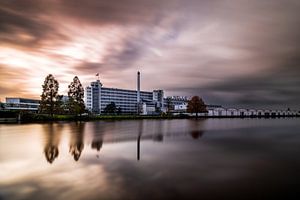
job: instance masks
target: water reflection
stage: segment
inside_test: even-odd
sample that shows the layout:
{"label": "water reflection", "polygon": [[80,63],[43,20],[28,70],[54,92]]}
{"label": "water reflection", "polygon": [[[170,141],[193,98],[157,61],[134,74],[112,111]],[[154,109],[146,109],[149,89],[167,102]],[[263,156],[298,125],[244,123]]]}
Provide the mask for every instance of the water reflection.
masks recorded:
{"label": "water reflection", "polygon": [[52,123],[44,127],[44,132],[46,135],[46,143],[44,149],[44,153],[47,161],[51,164],[52,164],[54,160],[58,157],[59,153],[58,144],[59,146],[61,135],[62,125],[56,125]]}
{"label": "water reflection", "polygon": [[197,120],[194,119],[189,121],[191,129],[192,130],[188,133],[192,136],[193,139],[198,139],[204,135],[204,125],[205,119],[201,119]]}
{"label": "water reflection", "polygon": [[205,131],[197,130],[195,131],[191,131],[190,134],[191,135],[193,139],[197,139],[203,136],[204,132]]}
{"label": "water reflection", "polygon": [[137,146],[137,159],[139,162],[140,158],[140,142],[143,130],[143,121],[139,121],[138,127],[138,131]]}
{"label": "water reflection", "polygon": [[[99,153],[103,146],[104,142],[109,143],[132,141],[136,139],[137,143],[136,150],[137,148],[136,158],[138,162],[141,158],[141,140],[151,140],[157,142],[163,142],[164,137],[182,137],[183,133],[187,133],[194,139],[198,139],[204,135],[204,120],[192,120],[188,121],[188,129],[182,131],[175,129],[165,129],[166,122],[160,120],[152,124],[147,123],[147,121],[141,120],[135,123],[134,127],[129,127],[133,132],[126,134],[119,132],[119,127],[114,126],[114,123],[89,123],[81,122],[66,124],[65,125],[69,127],[70,132],[69,145],[69,152],[73,157],[75,161],[78,161],[84,149],[84,141],[86,124],[89,124],[86,131],[91,134],[92,138],[91,145],[91,149],[95,150]],[[47,161],[51,164],[59,157],[59,146],[64,124],[58,124],[52,123],[43,127],[46,137],[46,141],[44,149],[44,153]],[[104,135],[106,134],[110,136],[104,140]],[[99,154],[95,155],[99,158]]]}
{"label": "water reflection", "polygon": [[[103,125],[102,127],[100,123],[94,123],[93,126],[93,137],[92,141],[91,146],[92,149],[96,149],[98,153],[99,153],[103,145],[103,136],[105,129],[105,128]],[[96,157],[99,158],[99,154],[97,154]]]}
{"label": "water reflection", "polygon": [[155,132],[153,140],[158,142],[162,142],[163,140],[163,121],[159,120],[156,124],[157,124],[156,130],[155,131],[157,132]]}
{"label": "water reflection", "polygon": [[85,123],[83,122],[77,122],[73,133],[71,133],[70,146],[69,151],[74,158],[75,161],[78,161],[84,148],[84,131]]}
{"label": "water reflection", "polygon": [[[299,119],[249,120],[231,119],[210,119],[208,120],[157,120],[72,123],[36,124],[0,126],[0,199],[28,199],[32,200],[39,199],[116,199],[181,199],[246,199],[266,199],[280,195],[285,195],[285,199],[289,199],[285,194],[294,195],[298,194],[300,160],[298,155],[300,154],[300,126]],[[95,152],[101,153],[101,159],[95,159]],[[80,159],[80,163],[74,162]]]}

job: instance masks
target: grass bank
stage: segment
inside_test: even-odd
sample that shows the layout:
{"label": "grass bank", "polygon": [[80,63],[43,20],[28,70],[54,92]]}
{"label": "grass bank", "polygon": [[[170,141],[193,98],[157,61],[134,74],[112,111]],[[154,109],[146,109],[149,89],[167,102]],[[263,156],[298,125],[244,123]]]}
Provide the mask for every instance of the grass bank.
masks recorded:
{"label": "grass bank", "polygon": [[153,116],[149,115],[145,116],[141,115],[140,116],[136,115],[86,115],[82,116],[66,115],[52,115],[54,116],[43,114],[27,113],[22,115],[21,120],[23,122],[37,122],[58,121],[85,121],[106,120],[130,120],[151,119],[181,119],[190,118],[189,116],[185,115],[176,116],[168,115],[157,115]]}

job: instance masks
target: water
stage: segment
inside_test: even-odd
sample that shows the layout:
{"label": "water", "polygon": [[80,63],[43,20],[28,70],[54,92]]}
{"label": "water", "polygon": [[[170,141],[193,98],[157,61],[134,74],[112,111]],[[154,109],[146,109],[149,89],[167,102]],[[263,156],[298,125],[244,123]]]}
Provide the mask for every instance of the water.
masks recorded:
{"label": "water", "polygon": [[196,120],[155,120],[88,122],[83,123],[67,122],[43,124],[16,124],[0,125],[0,199],[44,199],[184,199],[262,199],[266,198],[299,199],[298,190],[300,183],[300,119],[218,119]]}

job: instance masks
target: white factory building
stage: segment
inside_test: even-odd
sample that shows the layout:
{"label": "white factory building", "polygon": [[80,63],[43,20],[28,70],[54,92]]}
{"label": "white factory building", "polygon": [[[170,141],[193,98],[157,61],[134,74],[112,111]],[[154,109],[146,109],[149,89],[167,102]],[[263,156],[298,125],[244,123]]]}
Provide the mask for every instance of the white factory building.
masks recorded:
{"label": "white factory building", "polygon": [[155,114],[162,110],[164,93],[163,90],[143,91],[140,90],[140,72],[137,72],[137,90],[133,90],[114,88],[103,87],[103,84],[98,80],[91,82],[91,84],[85,88],[85,105],[88,110],[96,114],[103,114],[105,109],[107,105],[111,103],[115,103],[116,107],[120,109],[122,113],[131,114]]}

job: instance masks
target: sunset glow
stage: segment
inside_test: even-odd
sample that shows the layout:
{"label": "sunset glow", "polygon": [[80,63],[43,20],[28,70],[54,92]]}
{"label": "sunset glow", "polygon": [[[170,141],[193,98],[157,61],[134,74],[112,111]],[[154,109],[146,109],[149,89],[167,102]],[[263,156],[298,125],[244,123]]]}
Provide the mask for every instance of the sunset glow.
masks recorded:
{"label": "sunset glow", "polygon": [[85,86],[95,79],[95,74],[100,72],[100,78],[104,86],[135,89],[135,74],[138,69],[142,72],[142,89],[149,90],[156,88],[164,89],[167,95],[200,95],[209,103],[228,105],[280,106],[285,105],[292,107],[300,100],[299,92],[295,88],[300,83],[299,56],[299,16],[300,1],[290,0],[283,4],[279,1],[232,1],[228,2],[222,1],[148,1],[126,0],[121,4],[117,1],[103,1],[89,0],[85,2],[57,0],[49,2],[34,0],[15,1],[3,0],[0,4],[0,97],[2,102],[7,96],[39,98],[44,78],[51,73],[56,77],[60,84],[60,94],[66,94],[68,85],[76,74]]}

